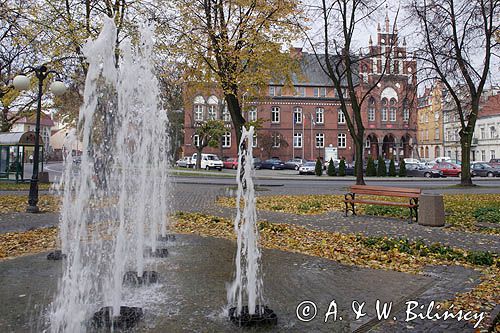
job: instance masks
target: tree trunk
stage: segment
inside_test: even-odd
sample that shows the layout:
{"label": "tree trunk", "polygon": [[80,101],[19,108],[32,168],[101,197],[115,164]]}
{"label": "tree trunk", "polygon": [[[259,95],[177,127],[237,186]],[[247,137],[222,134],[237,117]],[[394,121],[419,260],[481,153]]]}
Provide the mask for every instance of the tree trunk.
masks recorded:
{"label": "tree trunk", "polygon": [[239,101],[236,95],[232,93],[225,93],[225,97],[228,108],[236,134],[237,143],[239,144],[241,137],[242,132],[242,128],[246,121],[245,120],[242,115],[242,111],[240,106]]}
{"label": "tree trunk", "polygon": [[[355,167],[357,167],[356,174],[356,185],[365,185],[364,177],[363,172],[363,143],[362,136],[363,138],[363,133],[362,131],[360,135],[358,135],[358,139],[354,139],[354,135],[353,137],[355,146],[355,161],[356,159]],[[361,140],[360,141],[359,136],[361,136]]]}
{"label": "tree trunk", "polygon": [[201,169],[201,158],[203,147],[201,146],[199,147],[197,147],[197,153],[196,166],[195,164],[196,169]]}
{"label": "tree trunk", "polygon": [[471,130],[469,133],[461,135],[460,139],[461,147],[461,180],[460,184],[463,186],[473,186],[470,169],[471,142],[472,142],[473,133]]}

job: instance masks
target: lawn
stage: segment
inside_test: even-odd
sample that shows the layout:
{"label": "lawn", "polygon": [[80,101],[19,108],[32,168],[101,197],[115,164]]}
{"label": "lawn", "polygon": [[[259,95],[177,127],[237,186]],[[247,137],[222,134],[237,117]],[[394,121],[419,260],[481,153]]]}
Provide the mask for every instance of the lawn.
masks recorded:
{"label": "lawn", "polygon": [[[492,226],[500,223],[500,194],[444,194],[444,201],[446,216],[446,222],[451,229],[463,231],[500,234],[500,228],[481,228],[476,225],[478,222],[485,223],[490,223]],[[293,214],[306,215],[312,215],[325,213],[331,211],[344,212],[343,195],[279,195],[277,196],[257,196],[257,208],[263,210]],[[356,207],[359,214],[408,218],[409,214],[409,210],[404,208],[369,205],[359,205]],[[227,197],[218,197],[217,204],[227,207],[235,207],[235,198]],[[378,200],[405,202],[404,198],[381,197],[371,196],[363,196],[363,198]]]}

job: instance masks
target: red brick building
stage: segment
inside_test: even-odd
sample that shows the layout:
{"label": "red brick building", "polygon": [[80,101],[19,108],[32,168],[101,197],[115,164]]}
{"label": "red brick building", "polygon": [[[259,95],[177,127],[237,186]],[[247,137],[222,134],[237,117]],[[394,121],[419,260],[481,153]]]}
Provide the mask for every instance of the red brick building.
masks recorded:
{"label": "red brick building", "polygon": [[[396,27],[391,32],[389,19],[386,15],[384,31],[378,25],[377,44],[374,46],[370,35],[368,56],[360,67],[360,80],[358,88],[361,94],[365,92],[376,84],[363,108],[362,114],[366,137],[365,156],[370,155],[376,159],[380,154],[385,158],[397,158],[416,157],[417,134],[416,82],[416,61],[408,57],[405,40],[400,44]],[[380,76],[384,71],[384,63],[386,63],[385,73],[380,80]]]}
{"label": "red brick building", "polygon": [[[354,160],[354,149],[344,116],[341,111],[338,97],[331,81],[318,63],[315,55],[304,52],[300,49],[295,49],[295,56],[299,59],[302,72],[301,79],[295,78],[291,89],[279,84],[270,84],[268,88],[268,98],[258,103],[245,106],[245,119],[252,121],[258,118],[263,120],[263,126],[259,131],[254,149],[254,156],[264,159],[275,157],[285,161],[294,157],[298,158],[313,159],[324,156],[326,147],[337,148],[338,159],[343,157],[348,161]],[[371,93],[370,98],[363,105],[363,119],[366,129],[367,141],[365,155],[370,154],[376,158],[381,153],[385,158],[411,156],[416,130],[415,94],[416,90],[416,62],[407,58],[406,47],[404,41],[402,46],[397,46],[392,50],[397,59],[390,61],[390,69]],[[194,134],[197,124],[208,119],[221,119],[225,121],[228,131],[224,137],[219,148],[207,148],[203,151],[217,154],[221,157],[237,157],[237,144],[234,131],[231,127],[230,117],[217,90],[209,93],[190,93],[185,102],[185,138],[184,153],[187,157],[196,151],[193,143],[198,139]],[[386,32],[378,31],[378,45],[373,45],[370,38],[369,52],[370,56],[360,64],[360,81],[357,88],[360,94],[364,92],[376,83],[382,71],[382,65],[387,57],[383,54],[390,51],[387,45],[393,38],[397,42],[397,33],[389,34],[389,22],[386,18]]]}

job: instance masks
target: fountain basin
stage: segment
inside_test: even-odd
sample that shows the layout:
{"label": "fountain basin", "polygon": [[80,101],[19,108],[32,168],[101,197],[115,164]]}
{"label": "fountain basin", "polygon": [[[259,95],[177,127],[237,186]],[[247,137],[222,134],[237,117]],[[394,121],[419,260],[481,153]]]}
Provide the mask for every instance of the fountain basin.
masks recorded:
{"label": "fountain basin", "polygon": [[276,314],[269,307],[265,306],[261,306],[257,305],[255,308],[255,313],[250,315],[248,306],[243,306],[240,314],[237,313],[237,308],[233,307],[229,309],[229,317],[231,321],[236,325],[240,327],[252,327],[275,326],[278,322],[278,318]]}
{"label": "fountain basin", "polygon": [[142,308],[138,307],[134,307],[120,306],[120,315],[113,317],[112,314],[112,307],[104,307],[94,314],[91,325],[95,328],[118,329],[126,329],[134,327],[144,316]]}
{"label": "fountain basin", "polygon": [[66,258],[66,254],[63,254],[61,250],[56,250],[52,252],[50,252],[47,256],[47,260],[61,260]]}
{"label": "fountain basin", "polygon": [[144,271],[142,275],[143,276],[138,276],[137,272],[135,271],[129,271],[124,274],[123,283],[129,285],[146,285],[159,282],[158,281],[158,272],[154,271]]}

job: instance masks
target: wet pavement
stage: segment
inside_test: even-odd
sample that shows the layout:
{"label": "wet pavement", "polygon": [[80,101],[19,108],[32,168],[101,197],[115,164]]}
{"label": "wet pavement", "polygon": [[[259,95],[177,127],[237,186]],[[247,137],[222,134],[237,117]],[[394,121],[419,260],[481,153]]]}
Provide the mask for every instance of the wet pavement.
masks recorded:
{"label": "wet pavement", "polygon": [[[448,297],[458,290],[469,289],[477,278],[477,273],[463,268],[459,272],[440,267],[430,269],[428,275],[416,275],[342,265],[325,259],[275,250],[263,250],[264,289],[267,305],[277,313],[279,320],[278,327],[262,330],[266,332],[344,332],[376,330],[386,332],[385,326],[396,327],[394,322],[380,321],[376,318],[376,301],[392,302],[393,310],[390,315],[402,322],[397,332],[418,331],[419,323],[405,323],[404,304],[410,300],[430,301]],[[226,284],[233,279],[235,243],[231,241],[190,235],[178,235],[176,241],[169,243],[170,254],[167,258],[157,259],[150,263],[150,269],[160,272],[160,283],[155,286],[135,288],[129,287],[124,305],[143,306],[147,318],[135,332],[234,332],[239,330],[225,318],[224,311],[226,304]],[[39,332],[46,326],[44,315],[54,293],[61,270],[61,262],[46,261],[46,254],[38,254],[0,262],[0,332]],[[298,320],[296,313],[297,307],[303,301],[314,302],[317,310],[315,318],[307,322]],[[351,307],[353,302],[366,302],[363,311],[367,314],[357,320]],[[453,332],[454,324],[462,332],[472,331],[472,326],[464,322],[445,322]],[[337,321],[332,314],[325,324],[325,316],[333,299],[337,307]],[[305,310],[301,307],[302,319],[310,319]]]}

